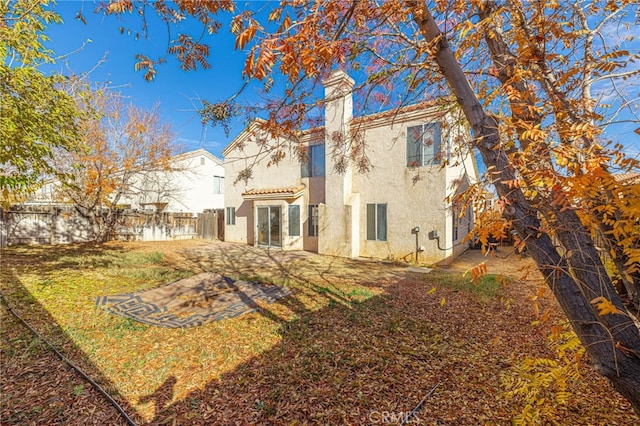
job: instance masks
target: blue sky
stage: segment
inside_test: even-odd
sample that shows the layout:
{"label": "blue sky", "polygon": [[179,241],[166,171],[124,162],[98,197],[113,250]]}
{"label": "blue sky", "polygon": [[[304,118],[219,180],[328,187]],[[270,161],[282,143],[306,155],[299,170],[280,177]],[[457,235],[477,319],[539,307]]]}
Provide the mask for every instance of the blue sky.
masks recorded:
{"label": "blue sky", "polygon": [[[145,82],[143,72],[134,72],[135,54],[142,53],[153,58],[164,55],[168,41],[166,28],[158,24],[152,11],[148,14],[150,31],[147,38],[135,39],[135,32],[141,28],[141,20],[137,17],[107,17],[93,12],[95,5],[93,1],[69,1],[59,0],[54,9],[64,18],[64,25],[51,25],[46,33],[52,39],[48,45],[60,58],[54,68],[65,73],[73,72],[79,74],[93,69],[89,79],[98,82],[106,82],[126,96],[137,106],[150,108],[158,102],[164,119],[172,124],[178,142],[188,150],[204,148],[221,157],[221,150],[244,128],[244,123],[238,119],[232,127],[228,137],[221,127],[203,126],[196,111],[199,106],[199,98],[214,102],[221,101],[233,95],[243,84],[241,73],[245,56],[243,52],[234,51],[234,38],[230,33],[227,26],[222,28],[218,34],[206,39],[212,49],[209,56],[213,69],[184,72],[173,59],[158,68],[159,72],[154,82]],[[638,122],[627,122],[607,129],[605,136],[623,143],[633,156],[640,157],[640,136],[633,131],[640,126]],[[258,98],[257,86],[246,89],[237,100],[242,104],[254,104]],[[630,98],[640,98],[638,79],[634,78],[627,87]],[[74,18],[77,12],[82,9],[87,25]],[[262,2],[246,2],[254,6]],[[119,27],[124,27],[124,34],[120,33]]]}
{"label": "blue sky", "polygon": [[[90,79],[96,82],[106,82],[127,97],[138,107],[150,107],[159,102],[163,118],[171,123],[179,143],[187,149],[204,148],[221,157],[221,151],[242,128],[242,123],[236,123],[228,138],[221,127],[203,127],[196,111],[199,105],[198,97],[212,102],[221,101],[234,94],[242,85],[241,73],[244,59],[243,53],[233,50],[234,38],[225,27],[217,35],[209,39],[211,49],[210,58],[213,69],[186,72],[179,68],[177,62],[171,61],[159,67],[155,81],[145,82],[143,73],[134,71],[135,55],[140,52],[153,58],[162,55],[166,49],[168,39],[166,29],[151,22],[149,36],[135,40],[135,31],[140,28],[140,19],[122,20],[113,16],[107,17],[93,13],[93,1],[58,1],[54,9],[63,17],[64,25],[51,25],[46,32],[51,41],[46,45],[55,51],[55,56],[60,57],[55,65],[55,69],[68,73],[80,74],[91,70]],[[240,101],[249,101],[255,92],[250,88],[242,93]],[[82,8],[87,25],[76,19],[76,13]],[[125,28],[124,34],[120,33],[119,27]]]}

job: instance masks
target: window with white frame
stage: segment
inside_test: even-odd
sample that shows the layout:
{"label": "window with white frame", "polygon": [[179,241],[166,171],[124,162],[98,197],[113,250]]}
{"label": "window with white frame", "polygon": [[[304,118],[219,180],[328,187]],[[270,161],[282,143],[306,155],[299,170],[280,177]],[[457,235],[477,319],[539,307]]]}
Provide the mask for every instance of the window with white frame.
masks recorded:
{"label": "window with white frame", "polygon": [[319,214],[318,205],[308,205],[308,236],[313,237],[317,237],[318,235]]}
{"label": "window with white frame", "polygon": [[308,161],[307,161],[301,165],[301,174],[303,178],[310,177],[320,177],[325,176],[325,144],[308,145],[307,152]]}
{"label": "window with white frame", "polygon": [[224,194],[224,177],[220,176],[213,176],[214,190],[214,194]]}
{"label": "window with white frame", "polygon": [[289,236],[300,236],[300,205],[288,205],[288,220]]}
{"label": "window with white frame", "polygon": [[235,225],[236,221],[236,211],[235,207],[227,207],[226,210],[226,224],[229,225]]}
{"label": "window with white frame", "polygon": [[366,204],[366,229],[367,233],[366,238],[371,241],[387,241],[387,204],[381,204],[375,203],[375,204]]}
{"label": "window with white frame", "polygon": [[423,125],[413,126],[407,128],[407,167],[418,167],[437,164],[440,164],[441,130],[439,123],[431,123]]}

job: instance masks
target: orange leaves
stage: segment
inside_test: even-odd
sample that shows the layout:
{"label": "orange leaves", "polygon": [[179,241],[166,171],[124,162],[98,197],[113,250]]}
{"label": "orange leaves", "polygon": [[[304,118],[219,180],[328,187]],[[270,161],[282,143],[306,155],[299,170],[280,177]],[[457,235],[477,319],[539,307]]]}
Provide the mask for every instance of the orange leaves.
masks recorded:
{"label": "orange leaves", "polygon": [[547,137],[548,137],[548,133],[547,132],[536,127],[537,128],[532,128],[524,131],[522,132],[520,138],[538,142],[544,142]]}
{"label": "orange leaves", "polygon": [[513,235],[514,243],[514,247],[517,253],[522,253],[526,247],[526,241],[519,238],[518,234],[514,234],[516,235]]}
{"label": "orange leaves", "polygon": [[154,69],[155,62],[148,57],[141,54],[137,54],[136,57],[137,62],[134,65],[134,70],[137,71],[146,70],[144,75],[144,79],[148,82],[153,80],[158,72]]}
{"label": "orange leaves", "polygon": [[547,287],[543,285],[539,287],[537,293],[534,295],[528,296],[527,299],[531,301],[535,316],[536,320],[531,323],[534,325],[536,325],[547,322],[549,320],[551,313],[551,309],[547,307],[541,316],[540,311],[540,300],[544,297],[547,290]]}
{"label": "orange leaves", "polygon": [[479,280],[485,275],[487,274],[487,267],[486,262],[483,262],[478,265],[475,266],[468,270],[465,274],[465,276],[468,271],[471,275],[473,285],[478,285]]}
{"label": "orange leaves", "polygon": [[550,196],[550,206],[555,207],[560,207],[561,212],[571,208],[571,202],[564,190],[557,185],[552,188]]}
{"label": "orange leaves", "polygon": [[211,68],[211,66],[206,59],[209,55],[209,45],[193,41],[193,39],[188,35],[184,34],[180,34],[172,46],[170,46],[168,50],[169,54],[175,55],[181,64],[180,66],[184,71],[197,70],[198,64],[203,69]]}
{"label": "orange leaves", "polygon": [[595,305],[598,311],[598,315],[601,316],[612,314],[619,314],[623,315],[624,313],[611,303],[609,300],[602,296],[592,299],[591,304]]}
{"label": "orange leaves", "polygon": [[274,40],[265,40],[258,46],[252,48],[245,62],[245,66],[243,70],[243,75],[249,78],[253,78],[261,80],[267,76],[275,63],[276,57],[274,49],[275,45]]}
{"label": "orange leaves", "polygon": [[238,50],[238,49],[242,50],[254,37],[256,33],[258,27],[255,25],[251,25],[239,33],[236,37],[235,46],[234,44],[234,49]]}
{"label": "orange leaves", "polygon": [[245,48],[249,42],[253,40],[258,30],[262,29],[258,22],[253,18],[249,12],[244,12],[234,17],[231,23],[231,32],[236,35],[234,47],[235,50],[241,50]]}

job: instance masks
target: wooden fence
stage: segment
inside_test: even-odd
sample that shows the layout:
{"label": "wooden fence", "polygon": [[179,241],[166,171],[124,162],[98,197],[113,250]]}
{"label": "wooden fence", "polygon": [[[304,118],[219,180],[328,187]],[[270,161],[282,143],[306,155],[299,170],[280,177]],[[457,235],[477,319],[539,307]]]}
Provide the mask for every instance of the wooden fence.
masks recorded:
{"label": "wooden fence", "polygon": [[[0,246],[20,244],[47,244],[85,242],[93,240],[93,230],[88,220],[82,217],[69,205],[22,205],[6,210],[0,209]],[[189,213],[172,213],[126,210],[121,211],[114,239],[123,240],[158,241],[195,238],[212,239],[224,239],[224,209],[203,212],[196,217]]]}
{"label": "wooden fence", "polygon": [[202,213],[198,214],[197,223],[197,233],[199,238],[213,240],[217,239],[220,240],[224,240],[224,209],[219,209],[215,210],[208,210]]}

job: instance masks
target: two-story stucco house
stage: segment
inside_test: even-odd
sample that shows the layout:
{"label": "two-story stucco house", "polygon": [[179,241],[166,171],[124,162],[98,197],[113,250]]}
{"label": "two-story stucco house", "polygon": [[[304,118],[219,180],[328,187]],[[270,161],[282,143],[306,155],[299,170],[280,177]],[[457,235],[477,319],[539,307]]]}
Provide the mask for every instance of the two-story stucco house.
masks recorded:
{"label": "two-story stucco house", "polygon": [[[447,200],[454,192],[477,180],[477,171],[473,155],[455,155],[451,145],[462,137],[468,139],[468,134],[463,127],[446,121],[449,117],[433,107],[417,105],[387,112],[358,117],[353,116],[352,90],[355,82],[344,72],[336,71],[325,82],[325,126],[301,132],[297,142],[305,146],[308,161],[302,164],[295,158],[286,158],[275,166],[267,167],[266,160],[260,161],[260,145],[252,142],[255,138],[269,137],[260,130],[260,121],[254,121],[223,150],[226,181],[225,197],[226,217],[225,240],[288,250],[304,250],[352,258],[362,257],[412,260],[419,251],[419,262],[434,262],[459,254],[469,245],[461,242],[472,227],[473,218],[471,212],[460,219]],[[331,154],[331,138],[336,134],[357,135],[365,140],[370,169],[367,173],[358,173],[352,164],[342,173],[336,172],[335,159]],[[253,163],[251,180],[236,182],[238,175]]]}
{"label": "two-story stucco house", "polygon": [[134,184],[136,188],[135,194],[128,198],[123,198],[122,203],[130,204],[132,208],[140,209],[161,207],[162,211],[174,213],[200,213],[207,209],[222,209],[224,205],[225,173],[222,160],[205,150],[201,148],[171,157],[170,162],[171,171],[163,171],[140,175]]}
{"label": "two-story stucco house", "polygon": [[[125,207],[141,210],[159,210],[171,213],[200,213],[207,209],[222,209],[224,205],[225,173],[222,160],[202,148],[173,156],[169,160],[170,170],[142,172],[133,177],[126,192],[122,194],[119,204]],[[59,188],[61,183],[56,179],[49,179],[43,183],[31,196],[26,204],[49,204],[54,203],[60,199]]]}

